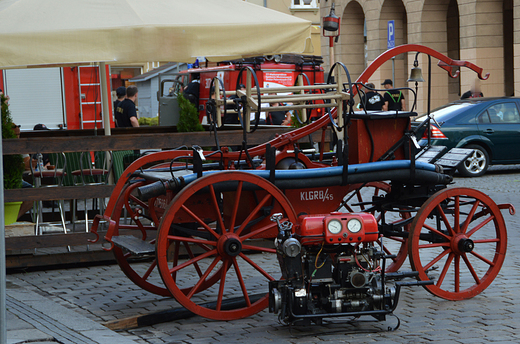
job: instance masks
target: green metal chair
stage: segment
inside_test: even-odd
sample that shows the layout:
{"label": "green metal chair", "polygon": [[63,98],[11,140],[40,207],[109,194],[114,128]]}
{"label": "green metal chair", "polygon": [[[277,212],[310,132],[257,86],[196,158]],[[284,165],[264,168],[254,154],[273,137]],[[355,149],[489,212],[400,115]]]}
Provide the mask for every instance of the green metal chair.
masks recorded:
{"label": "green metal chair", "polygon": [[[77,155],[74,155],[75,159],[74,164],[77,168],[77,163],[79,163],[79,168],[73,169],[70,174],[73,176],[73,185],[77,186],[96,185],[108,184],[110,174],[112,169],[112,152],[81,152],[79,155],[79,159],[77,159]],[[97,209],[99,204],[99,210],[100,214],[104,214],[105,203],[105,199],[101,198],[100,199],[94,198],[92,201],[92,209]],[[89,231],[88,225],[89,221],[88,216],[88,212],[87,199],[84,199],[85,209],[85,232]],[[73,230],[75,230],[77,201],[73,200],[72,218],[73,222]]]}

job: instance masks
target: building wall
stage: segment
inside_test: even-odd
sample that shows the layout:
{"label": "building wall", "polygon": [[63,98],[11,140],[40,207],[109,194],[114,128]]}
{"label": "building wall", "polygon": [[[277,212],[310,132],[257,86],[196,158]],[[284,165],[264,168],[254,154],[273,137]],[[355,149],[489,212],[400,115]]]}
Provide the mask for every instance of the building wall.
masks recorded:
{"label": "building wall", "polygon": [[[387,49],[387,21],[395,20],[395,34],[396,46],[402,44],[420,44],[436,50],[452,58],[470,62],[482,68],[483,74],[490,73],[489,79],[479,82],[485,96],[520,95],[520,13],[520,0],[335,0],[336,15],[340,16],[342,21],[340,38],[335,48],[336,61],[342,61],[348,68],[355,80],[363,70],[360,70],[359,52],[363,52],[364,60],[361,64],[369,64]],[[449,77],[445,71],[437,67],[437,60],[433,58],[431,68],[432,72],[431,85],[431,107],[436,107],[459,98],[462,93],[470,89],[475,83],[476,73],[466,68],[461,68],[459,77],[455,79]],[[386,62],[369,80],[377,85],[384,79],[393,77],[395,86],[415,87],[406,83],[411,68],[415,59],[415,53],[409,53],[408,56],[397,56],[394,61]],[[420,83],[418,91],[418,112],[426,112],[427,83]],[[419,54],[418,58],[419,66],[423,71],[423,77],[427,78],[428,58]],[[329,41],[322,37],[321,46],[325,62],[329,64]],[[321,17],[328,15],[333,0],[321,2]],[[366,43],[355,37],[361,33],[366,24]],[[413,100],[408,96],[409,106]]]}
{"label": "building wall", "polygon": [[[311,32],[311,38],[314,49],[313,55],[322,56],[320,43],[321,33],[320,24],[321,26],[320,5],[320,1],[322,2],[325,0],[308,0],[312,2],[308,5],[304,4],[303,0],[244,0],[244,1],[275,10],[286,14],[293,15],[299,18],[311,21],[313,25]],[[299,1],[299,5],[295,4]]]}

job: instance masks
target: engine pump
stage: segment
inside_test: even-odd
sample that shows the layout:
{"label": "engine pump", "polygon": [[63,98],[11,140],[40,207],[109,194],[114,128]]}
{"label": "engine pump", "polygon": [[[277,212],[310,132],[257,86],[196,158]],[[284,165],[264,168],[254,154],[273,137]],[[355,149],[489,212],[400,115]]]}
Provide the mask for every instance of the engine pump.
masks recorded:
{"label": "engine pump", "polygon": [[325,317],[353,316],[371,315],[378,320],[385,320],[386,315],[392,313],[397,305],[399,294],[399,285],[388,286],[385,278],[384,265],[385,254],[379,250],[379,246],[375,244],[379,237],[377,222],[373,215],[366,213],[332,213],[323,215],[300,216],[298,225],[293,233],[293,224],[289,222],[280,223],[281,214],[275,214],[271,219],[278,223],[279,233],[275,241],[278,259],[282,274],[282,279],[269,282],[269,311],[279,315],[279,319],[286,324],[306,325],[312,322],[320,324]]}

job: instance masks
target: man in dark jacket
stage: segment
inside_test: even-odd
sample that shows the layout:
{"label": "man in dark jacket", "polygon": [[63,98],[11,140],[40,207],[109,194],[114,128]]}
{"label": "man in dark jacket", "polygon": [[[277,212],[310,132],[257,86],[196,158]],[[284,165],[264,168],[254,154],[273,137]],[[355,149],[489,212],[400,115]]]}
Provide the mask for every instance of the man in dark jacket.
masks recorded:
{"label": "man in dark jacket", "polygon": [[199,102],[200,86],[200,74],[195,72],[192,76],[192,80],[191,81],[187,86],[183,93],[183,96],[194,105],[198,109]]}
{"label": "man in dark jacket", "polygon": [[138,91],[137,87],[132,85],[126,89],[126,97],[123,101],[119,103],[116,109],[115,115],[116,125],[118,127],[139,127],[135,102],[138,96]]}
{"label": "man in dark jacket", "polygon": [[393,110],[402,111],[406,111],[406,107],[405,100],[404,96],[401,91],[393,88],[393,83],[391,79],[386,79],[382,84],[386,90],[383,97],[384,101],[383,110],[386,111]]}
{"label": "man in dark jacket", "polygon": [[362,97],[359,105],[360,109],[365,109],[368,111],[381,111],[383,107],[384,103],[383,97],[377,92],[373,90],[376,86],[372,83],[367,83],[365,88],[366,92]]}

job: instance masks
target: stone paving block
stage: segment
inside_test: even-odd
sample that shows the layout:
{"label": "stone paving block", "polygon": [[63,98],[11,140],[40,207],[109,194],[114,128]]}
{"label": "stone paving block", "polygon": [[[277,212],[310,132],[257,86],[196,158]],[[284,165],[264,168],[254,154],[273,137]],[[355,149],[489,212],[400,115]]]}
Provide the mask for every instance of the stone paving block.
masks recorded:
{"label": "stone paving block", "polygon": [[15,343],[28,342],[34,342],[38,341],[45,342],[45,341],[50,342],[54,341],[54,337],[49,335],[43,332],[33,329],[20,329],[16,330],[9,331],[7,338],[7,344]]}

